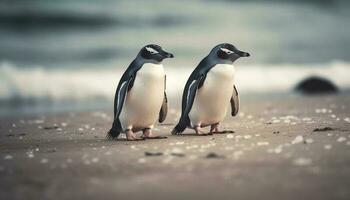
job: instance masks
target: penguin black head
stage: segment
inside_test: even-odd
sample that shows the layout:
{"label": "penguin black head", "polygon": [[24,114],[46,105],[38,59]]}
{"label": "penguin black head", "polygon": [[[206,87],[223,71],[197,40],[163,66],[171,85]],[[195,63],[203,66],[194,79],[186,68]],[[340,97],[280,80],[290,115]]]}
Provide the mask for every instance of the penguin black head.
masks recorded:
{"label": "penguin black head", "polygon": [[160,46],[154,44],[150,44],[145,46],[144,46],[140,51],[139,55],[143,58],[149,60],[157,62],[161,62],[163,59],[168,58],[172,58],[174,57],[173,54],[167,52],[163,50]]}
{"label": "penguin black head", "polygon": [[218,58],[225,60],[229,60],[233,62],[239,58],[242,57],[249,57],[250,55],[249,53],[238,50],[234,45],[228,43],[224,43],[218,45],[212,49],[211,54],[215,54]]}

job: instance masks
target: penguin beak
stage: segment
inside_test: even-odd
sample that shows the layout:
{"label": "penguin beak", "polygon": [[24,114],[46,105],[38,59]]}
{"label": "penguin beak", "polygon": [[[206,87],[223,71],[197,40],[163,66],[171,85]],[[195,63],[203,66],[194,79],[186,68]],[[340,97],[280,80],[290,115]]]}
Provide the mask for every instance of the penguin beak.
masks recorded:
{"label": "penguin beak", "polygon": [[237,54],[241,57],[248,57],[251,55],[249,53],[241,51],[237,52]]}
{"label": "penguin beak", "polygon": [[163,56],[166,58],[173,58],[174,56],[174,55],[165,51],[163,51]]}

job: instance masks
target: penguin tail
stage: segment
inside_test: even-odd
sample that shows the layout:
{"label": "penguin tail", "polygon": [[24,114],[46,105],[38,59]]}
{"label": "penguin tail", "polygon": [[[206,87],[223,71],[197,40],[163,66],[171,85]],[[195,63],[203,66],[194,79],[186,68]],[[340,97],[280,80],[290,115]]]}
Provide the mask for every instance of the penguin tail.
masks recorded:
{"label": "penguin tail", "polygon": [[185,122],[183,120],[179,120],[181,121],[176,125],[172,131],[171,130],[172,135],[177,135],[182,133],[186,128],[187,127]]}
{"label": "penguin tail", "polygon": [[120,134],[120,133],[119,129],[115,126],[115,122],[114,121],[112,127],[107,133],[107,134],[106,138],[110,140],[112,140],[117,139]]}

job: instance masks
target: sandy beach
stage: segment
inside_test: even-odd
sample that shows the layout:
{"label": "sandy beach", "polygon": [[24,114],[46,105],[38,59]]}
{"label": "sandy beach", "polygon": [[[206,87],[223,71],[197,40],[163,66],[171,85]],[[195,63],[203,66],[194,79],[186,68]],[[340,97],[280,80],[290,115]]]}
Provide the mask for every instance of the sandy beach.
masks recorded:
{"label": "sandy beach", "polygon": [[350,109],[349,105],[350,95],[343,94],[332,96],[320,96],[304,97],[295,95],[255,96],[243,96],[241,109],[238,118],[227,117],[220,127],[226,130],[231,130],[235,133],[200,136],[195,136],[192,130],[187,129],[184,135],[171,136],[170,132],[179,115],[179,110],[171,109],[165,123],[156,126],[155,133],[169,137],[166,139],[129,142],[122,139],[118,141],[109,141],[104,138],[111,123],[112,112],[108,110],[93,112],[71,113],[7,119],[1,118],[0,173],[0,196],[4,199],[163,199],[317,199],[350,199]]}

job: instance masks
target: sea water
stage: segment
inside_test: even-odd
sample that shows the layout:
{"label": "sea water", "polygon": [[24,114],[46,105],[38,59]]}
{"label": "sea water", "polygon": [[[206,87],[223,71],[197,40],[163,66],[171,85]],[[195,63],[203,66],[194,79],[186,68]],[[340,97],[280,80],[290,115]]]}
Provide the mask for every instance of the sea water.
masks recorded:
{"label": "sea water", "polygon": [[0,3],[0,115],[56,111],[79,110],[112,107],[115,89],[122,74],[142,46],[152,42],[158,44],[168,51],[174,53],[175,58],[165,60],[164,64],[167,75],[167,92],[177,100],[189,75],[203,57],[207,55],[212,47],[221,42],[230,42],[242,50],[250,53],[252,57],[239,59],[236,63],[236,84],[241,94],[277,92],[289,92],[300,80],[311,75],[317,75],[330,79],[344,91],[350,87],[350,13],[347,1],[338,0],[328,1],[319,0],[299,1],[260,1],[256,0],[242,1],[210,1],[188,0],[171,1],[163,0],[137,1],[121,0],[85,1],[81,0],[65,1],[49,1],[39,0],[30,2],[22,1],[5,1]]}

